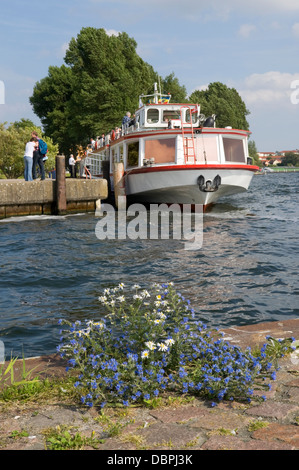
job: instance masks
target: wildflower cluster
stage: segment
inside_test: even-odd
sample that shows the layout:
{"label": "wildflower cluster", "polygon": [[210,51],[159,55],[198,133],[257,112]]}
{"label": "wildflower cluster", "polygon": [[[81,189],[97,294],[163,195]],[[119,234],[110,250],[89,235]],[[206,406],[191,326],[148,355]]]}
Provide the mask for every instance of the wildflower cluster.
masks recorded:
{"label": "wildflower cluster", "polygon": [[201,322],[197,320],[189,302],[169,284],[153,285],[149,291],[136,285],[125,294],[125,285],[121,284],[114,288],[106,288],[99,300],[105,309],[105,316],[99,321],[74,322],[60,321],[60,324],[68,324],[68,329],[62,332],[61,344],[58,348],[62,356],[67,358],[70,367],[74,367],[80,371],[75,387],[80,391],[82,403],[88,406],[99,404],[104,407],[106,403],[121,403],[126,406],[133,403],[142,402],[153,399],[165,391],[192,394],[218,402],[222,400],[245,399],[250,400],[254,393],[255,388],[267,388],[271,386],[264,381],[275,378],[275,373],[267,355],[265,345],[258,354],[252,354],[249,348],[243,352],[237,347],[230,344],[216,331],[210,330]]}

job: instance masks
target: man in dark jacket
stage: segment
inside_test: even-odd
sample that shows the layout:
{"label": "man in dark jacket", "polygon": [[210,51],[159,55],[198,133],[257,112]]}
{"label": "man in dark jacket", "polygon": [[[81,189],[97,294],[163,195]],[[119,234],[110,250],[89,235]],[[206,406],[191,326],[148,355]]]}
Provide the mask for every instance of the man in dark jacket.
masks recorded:
{"label": "man in dark jacket", "polygon": [[36,170],[38,165],[41,178],[41,180],[45,180],[45,176],[44,161],[45,154],[42,153],[40,149],[42,148],[42,144],[39,142],[43,142],[41,138],[37,136],[37,132],[33,131],[30,136],[37,138],[39,146],[34,152],[33,155],[33,163],[32,174],[34,181],[37,177],[37,172]]}

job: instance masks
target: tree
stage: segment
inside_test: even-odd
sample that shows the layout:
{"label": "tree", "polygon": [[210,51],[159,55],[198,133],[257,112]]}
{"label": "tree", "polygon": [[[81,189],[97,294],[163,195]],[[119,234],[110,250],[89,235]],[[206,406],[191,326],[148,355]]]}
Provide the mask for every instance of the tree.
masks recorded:
{"label": "tree", "polygon": [[46,135],[50,136],[62,151],[66,152],[69,148],[73,146],[72,133],[72,115],[70,109],[70,102],[73,92],[73,75],[71,70],[64,65],[60,67],[49,66],[48,75],[35,85],[33,95],[29,98],[35,113],[41,120]]}
{"label": "tree", "polygon": [[279,165],[284,166],[299,166],[299,154],[297,154],[294,152],[287,152],[282,160],[281,164]]}
{"label": "tree", "polygon": [[228,88],[226,85],[219,82],[216,82],[209,84],[207,90],[195,91],[189,96],[189,102],[200,104],[201,113],[205,114],[207,118],[213,114],[217,115],[216,121],[217,127],[223,127],[230,126],[234,128],[248,130],[249,126],[246,117],[249,113],[245,105],[237,91],[233,88]]}
{"label": "tree", "polygon": [[159,77],[150,65],[143,61],[136,52],[137,43],[124,32],[116,36],[108,36],[104,29],[88,28],[82,29],[77,38],[72,38],[65,56],[65,65],[59,68],[50,66],[48,76],[36,84],[30,101],[36,114],[40,117],[46,132],[58,143],[61,150],[68,154],[74,145],[86,145],[90,138],[108,132],[113,128],[120,125],[123,115],[129,110],[132,114],[138,106],[138,96],[148,90]]}
{"label": "tree", "polygon": [[170,93],[171,95],[171,100],[174,102],[180,103],[184,103],[188,101],[187,96],[187,92],[185,86],[180,86],[179,81],[175,76],[173,71],[171,74],[162,79],[161,88],[162,93]]}
{"label": "tree", "polygon": [[59,149],[50,138],[43,136],[42,131],[39,127],[36,127],[29,119],[21,119],[21,121],[17,121],[8,125],[5,123],[0,123],[0,169],[6,178],[11,179],[18,178],[23,175],[24,169],[24,161],[23,159],[26,142],[30,140],[32,131],[36,131],[47,143],[48,147],[47,159],[45,166],[46,171],[55,166],[55,158]]}
{"label": "tree", "polygon": [[13,126],[5,127],[6,123],[0,123],[0,169],[6,178],[11,179],[17,178],[21,176],[24,170],[23,159],[25,145],[23,145],[23,140],[21,136],[24,136],[24,132],[23,129],[18,129]]}
{"label": "tree", "polygon": [[253,140],[249,140],[248,145],[249,156],[252,158],[253,164],[258,166],[262,166],[262,165],[261,161],[260,161],[255,142]]}

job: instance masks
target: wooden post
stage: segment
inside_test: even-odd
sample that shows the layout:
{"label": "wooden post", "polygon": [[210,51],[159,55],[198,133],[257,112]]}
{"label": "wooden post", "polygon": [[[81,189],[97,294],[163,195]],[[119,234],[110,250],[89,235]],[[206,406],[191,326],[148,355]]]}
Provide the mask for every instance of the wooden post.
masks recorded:
{"label": "wooden post", "polygon": [[114,185],[115,203],[118,210],[126,210],[126,193],[125,188],[124,169],[124,165],[121,161],[120,163],[114,163],[114,172],[113,170]]}
{"label": "wooden post", "polygon": [[66,214],[67,205],[66,202],[66,187],[65,164],[65,155],[57,155],[56,158],[56,210],[58,215]]}
{"label": "wooden post", "polygon": [[111,190],[110,171],[110,161],[108,160],[104,161],[102,161],[102,168],[103,178],[107,180],[108,192],[108,196],[107,200],[110,201],[111,199]]}

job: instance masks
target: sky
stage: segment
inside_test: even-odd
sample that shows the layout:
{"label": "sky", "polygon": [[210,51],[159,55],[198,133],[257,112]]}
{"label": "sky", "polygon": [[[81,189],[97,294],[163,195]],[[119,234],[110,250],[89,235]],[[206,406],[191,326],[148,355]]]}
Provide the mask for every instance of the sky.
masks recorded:
{"label": "sky", "polygon": [[61,66],[70,40],[76,37],[84,27],[104,28],[109,35],[125,32],[136,41],[138,55],[153,67],[163,78],[172,73],[178,78],[180,85],[185,85],[188,95],[197,89],[203,89],[213,82],[218,81],[237,90],[250,112],[248,119],[253,139],[259,152],[294,150],[299,148],[299,0],[182,0],[58,0],[0,0],[0,122],[12,122],[25,118],[31,119],[35,124],[40,125],[38,117],[34,113],[29,102],[35,83],[47,76],[49,66]]}

